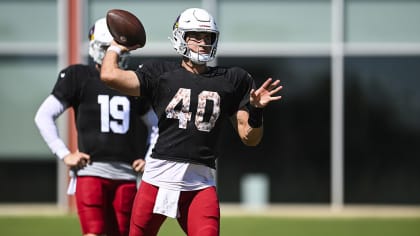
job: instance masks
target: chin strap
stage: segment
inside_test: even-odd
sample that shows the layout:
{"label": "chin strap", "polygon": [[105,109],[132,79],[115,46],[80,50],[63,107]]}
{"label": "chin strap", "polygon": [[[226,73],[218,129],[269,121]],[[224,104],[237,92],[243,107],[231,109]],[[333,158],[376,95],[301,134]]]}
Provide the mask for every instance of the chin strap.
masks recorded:
{"label": "chin strap", "polygon": [[189,58],[193,63],[200,65],[206,64],[208,62],[212,60],[210,56],[210,54],[202,54],[196,53],[188,49],[186,53],[185,52],[185,56]]}

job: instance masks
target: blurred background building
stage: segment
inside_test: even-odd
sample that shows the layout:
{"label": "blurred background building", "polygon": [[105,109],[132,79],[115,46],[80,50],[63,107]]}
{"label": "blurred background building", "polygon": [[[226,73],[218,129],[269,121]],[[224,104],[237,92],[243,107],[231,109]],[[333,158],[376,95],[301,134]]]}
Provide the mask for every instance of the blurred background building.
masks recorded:
{"label": "blurred background building", "polygon": [[[126,9],[134,13],[142,20],[147,32],[146,48],[133,52],[131,67],[148,58],[166,58],[170,60],[178,58],[168,39],[176,16],[187,7],[203,7],[210,11],[217,19],[221,31],[216,64],[225,66],[238,65],[249,71],[259,84],[268,77],[280,78],[285,87],[282,101],[269,106],[265,112],[265,136],[258,148],[248,148],[242,145],[227,123],[220,148],[221,156],[218,162],[218,189],[221,203],[236,203],[256,200],[271,203],[329,204],[340,207],[344,204],[391,204],[420,205],[420,0],[213,0],[0,0],[0,203],[51,203],[66,204],[66,170],[50,152],[36,129],[33,119],[39,105],[52,89],[59,69],[71,63],[88,61],[87,48],[89,26],[112,8]],[[75,137],[69,126],[69,119],[59,119],[61,133],[71,141]]]}

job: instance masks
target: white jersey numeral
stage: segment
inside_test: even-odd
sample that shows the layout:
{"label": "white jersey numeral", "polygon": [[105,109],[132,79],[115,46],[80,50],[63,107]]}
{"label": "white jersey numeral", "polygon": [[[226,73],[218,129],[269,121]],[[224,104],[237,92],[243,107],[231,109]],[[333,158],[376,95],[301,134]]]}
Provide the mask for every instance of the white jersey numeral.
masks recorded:
{"label": "white jersey numeral", "polygon": [[[195,125],[198,130],[208,132],[214,127],[217,120],[220,114],[220,97],[217,92],[207,91],[202,91],[198,96],[198,103],[197,110],[195,118]],[[190,112],[191,90],[184,88],[180,88],[174,96],[168,105],[165,110],[167,118],[172,119],[179,119],[179,128],[186,129],[187,127],[187,122],[191,120],[192,112]],[[207,106],[208,101],[212,101],[213,108],[208,122],[204,121],[206,104]],[[182,106],[177,107],[179,103]]]}
{"label": "white jersey numeral", "polygon": [[130,102],[128,98],[123,96],[113,96],[110,100],[109,95],[98,95],[98,103],[100,104],[101,112],[101,131],[106,133],[111,131],[115,133],[122,134],[126,133],[129,129],[130,113]]}

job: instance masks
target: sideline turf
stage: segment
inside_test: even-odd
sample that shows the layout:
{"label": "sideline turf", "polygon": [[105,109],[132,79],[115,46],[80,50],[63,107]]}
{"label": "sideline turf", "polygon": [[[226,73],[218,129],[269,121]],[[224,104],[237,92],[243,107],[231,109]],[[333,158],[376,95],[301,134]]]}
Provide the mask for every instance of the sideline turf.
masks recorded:
{"label": "sideline turf", "polygon": [[[238,217],[226,216],[222,217],[221,228],[221,236],[234,236],[238,235],[245,236],[283,236],[355,236],[420,236],[420,217],[400,218],[368,218],[364,217],[356,218],[311,218],[307,217],[301,218],[296,217],[292,218],[282,217]],[[0,216],[0,235],[9,236],[75,236],[81,234],[77,217],[73,215],[68,215],[64,216]],[[184,235],[178,226],[176,221],[172,219],[167,219],[158,236],[180,236]]]}

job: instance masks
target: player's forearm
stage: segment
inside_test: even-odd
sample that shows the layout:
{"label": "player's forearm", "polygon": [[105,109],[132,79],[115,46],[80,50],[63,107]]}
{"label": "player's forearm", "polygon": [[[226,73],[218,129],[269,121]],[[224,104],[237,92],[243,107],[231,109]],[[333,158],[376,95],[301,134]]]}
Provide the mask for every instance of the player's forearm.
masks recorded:
{"label": "player's forearm", "polygon": [[107,51],[103,59],[100,73],[100,77],[102,81],[106,84],[111,87],[114,87],[117,82],[118,78],[118,74],[117,72],[119,68],[118,67],[118,62],[119,54],[116,52],[112,50],[107,50]]}
{"label": "player's forearm", "polygon": [[[126,70],[120,69],[118,65],[119,53],[113,50],[108,49],[102,63],[100,77],[103,82],[108,86],[121,92],[127,95],[134,96],[140,96],[140,83],[135,72],[130,70]],[[118,47],[116,46],[110,46],[113,47]]]}
{"label": "player's forearm", "polygon": [[236,126],[237,130],[242,142],[246,145],[249,146],[255,146],[259,144],[262,138],[263,134],[263,128],[262,123],[258,124],[258,128],[256,125],[255,127],[255,123],[251,122],[252,125],[249,124],[249,119],[250,117],[248,112],[244,110],[241,110],[237,112],[236,119]]}
{"label": "player's forearm", "polygon": [[65,108],[53,95],[50,95],[41,105],[38,110],[35,117],[35,123],[42,137],[50,149],[55,155],[61,159],[63,159],[66,155],[70,153],[69,149],[67,147],[59,136],[57,127],[55,122],[56,118],[64,112]]}

